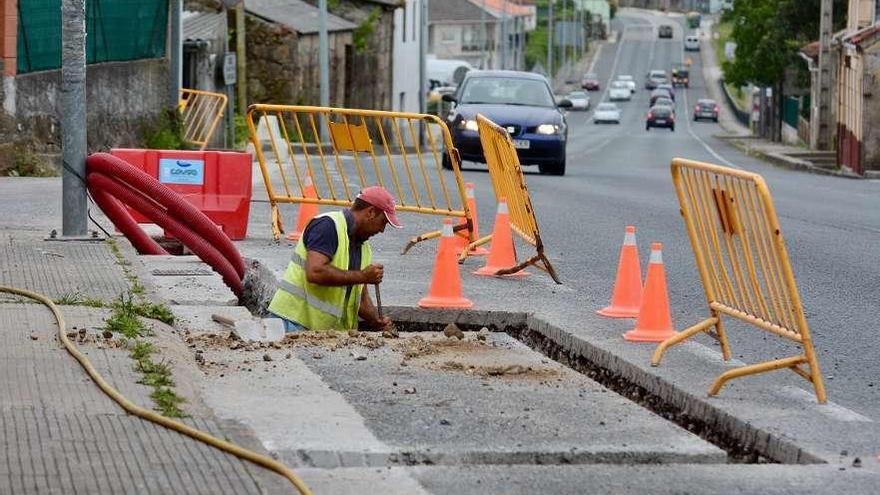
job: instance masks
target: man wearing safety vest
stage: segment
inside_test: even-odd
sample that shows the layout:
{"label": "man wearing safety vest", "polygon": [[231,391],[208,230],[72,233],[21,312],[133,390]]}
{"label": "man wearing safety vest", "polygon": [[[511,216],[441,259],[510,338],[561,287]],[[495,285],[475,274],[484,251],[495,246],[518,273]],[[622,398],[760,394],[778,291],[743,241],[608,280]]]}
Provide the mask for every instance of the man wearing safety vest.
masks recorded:
{"label": "man wearing safety vest", "polygon": [[403,227],[396,216],[393,196],[382,187],[372,185],[359,193],[350,209],[319,215],[311,220],[297,244],[282,280],[269,306],[269,311],[284,319],[286,331],[311,330],[316,331],[357,329],[359,316],[377,330],[382,330],[391,323],[390,319],[380,317],[364,284],[379,284],[383,277],[383,265],[371,264],[372,254],[368,239],[384,230],[387,224],[397,228]]}

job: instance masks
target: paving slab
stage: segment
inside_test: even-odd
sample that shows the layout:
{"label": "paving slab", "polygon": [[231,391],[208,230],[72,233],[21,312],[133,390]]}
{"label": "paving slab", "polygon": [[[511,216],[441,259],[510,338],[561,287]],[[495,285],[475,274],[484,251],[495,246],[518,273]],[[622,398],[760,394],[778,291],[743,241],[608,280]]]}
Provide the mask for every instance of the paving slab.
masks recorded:
{"label": "paving slab", "polygon": [[1,230],[0,235],[0,284],[37,291],[54,299],[66,296],[74,296],[111,301],[128,290],[125,274],[108,244],[102,241],[86,242],[45,241],[45,233],[26,230]]}
{"label": "paving slab", "polygon": [[138,257],[144,266],[143,271],[149,279],[149,283],[155,288],[158,297],[174,305],[192,306],[196,305],[233,306],[238,304],[238,299],[209,266],[194,255],[183,256],[157,255]]}

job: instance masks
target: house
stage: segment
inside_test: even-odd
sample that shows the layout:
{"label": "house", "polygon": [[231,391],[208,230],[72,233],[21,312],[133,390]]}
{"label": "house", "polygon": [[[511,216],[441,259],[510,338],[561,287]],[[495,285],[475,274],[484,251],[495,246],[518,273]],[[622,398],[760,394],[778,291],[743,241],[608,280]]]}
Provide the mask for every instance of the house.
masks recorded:
{"label": "house", "polygon": [[394,19],[392,81],[392,100],[390,108],[394,111],[416,113],[421,111],[420,90],[420,81],[418,77],[413,77],[413,70],[420,67],[422,26],[421,17],[424,4],[423,0],[403,0],[400,7],[394,11]]}
{"label": "house", "polygon": [[850,0],[846,33],[835,39],[834,50],[836,54],[836,76],[834,96],[836,111],[836,144],[838,164],[858,174],[880,171],[880,127],[876,126],[880,119],[880,22],[880,6],[876,0]]}
{"label": "house", "polygon": [[[318,58],[319,43],[318,22],[319,9],[301,0],[247,0],[245,4],[247,36],[246,40],[248,99],[250,103],[301,104],[319,105],[320,101],[320,76]],[[336,15],[328,14],[328,40],[330,64],[330,105],[335,106],[346,106],[349,87],[348,67],[346,58],[351,46],[356,25]]]}
{"label": "house", "polygon": [[440,59],[452,59],[465,61],[475,67],[485,69],[503,69],[524,70],[525,35],[535,28],[537,16],[534,5],[522,5],[506,0],[445,0],[429,2],[429,18],[428,51]]}
{"label": "house", "polygon": [[182,88],[222,93],[226,93],[226,87],[223,81],[221,70],[224,56],[227,51],[228,22],[226,12],[206,11],[202,12],[184,11],[182,16],[183,44],[182,73]]}

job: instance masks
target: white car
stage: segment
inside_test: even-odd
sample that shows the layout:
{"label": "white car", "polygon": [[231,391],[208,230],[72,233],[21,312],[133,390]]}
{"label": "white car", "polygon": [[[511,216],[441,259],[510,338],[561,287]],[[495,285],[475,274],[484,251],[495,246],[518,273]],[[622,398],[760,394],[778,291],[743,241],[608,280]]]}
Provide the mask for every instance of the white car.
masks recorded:
{"label": "white car", "polygon": [[586,92],[582,91],[571,91],[565,98],[572,102],[571,110],[588,110],[590,107],[590,99]]}
{"label": "white car", "polygon": [[630,89],[632,93],[635,93],[637,86],[634,77],[631,75],[619,75],[617,80],[626,83]]}
{"label": "white car", "polygon": [[611,83],[609,87],[609,100],[614,101],[623,100],[627,101],[631,100],[632,92],[629,86],[626,82],[617,80]]}
{"label": "white car", "polygon": [[620,123],[621,115],[620,109],[613,103],[602,103],[597,106],[593,116],[593,120],[595,124],[606,122],[618,124]]}

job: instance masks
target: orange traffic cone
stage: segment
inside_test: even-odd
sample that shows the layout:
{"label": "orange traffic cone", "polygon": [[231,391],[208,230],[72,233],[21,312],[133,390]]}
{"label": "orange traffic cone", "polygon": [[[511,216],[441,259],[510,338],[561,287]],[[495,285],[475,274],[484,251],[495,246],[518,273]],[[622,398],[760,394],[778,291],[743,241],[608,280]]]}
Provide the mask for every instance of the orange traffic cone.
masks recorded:
{"label": "orange traffic cone", "polygon": [[[308,224],[315,216],[319,214],[319,209],[317,204],[309,203],[300,203],[299,208],[297,221],[295,230],[286,236],[286,239],[294,241],[299,240]],[[304,192],[306,198],[318,198],[310,176],[306,174]]]}
{"label": "orange traffic cone", "polygon": [[596,312],[600,315],[613,318],[638,318],[642,297],[642,286],[640,265],[636,243],[634,226],[627,226],[624,241],[620,252],[618,268],[610,305]]}
{"label": "orange traffic cone", "polygon": [[673,328],[666,285],[664,265],[662,259],[662,243],[653,243],[651,247],[651,254],[638,318],[634,329],[624,334],[624,338],[629,341],[640,342],[661,342],[677,334]]}
{"label": "orange traffic cone", "polygon": [[[495,276],[498,271],[503,269],[510,268],[516,265],[513,240],[509,220],[508,207],[506,202],[506,198],[502,197],[499,200],[493,232],[490,252],[485,266],[474,272],[475,275],[490,276]],[[505,277],[523,277],[530,274],[521,269],[520,271],[504,276]]]}
{"label": "orange traffic cone", "polygon": [[[479,228],[475,197],[474,191],[475,187],[474,183],[470,182],[465,184],[466,188],[466,195],[468,208],[473,217],[473,239],[479,239]],[[466,248],[469,244],[467,234],[467,230],[463,230],[455,237],[458,241],[457,250],[460,252]],[[468,256],[482,256],[486,255],[490,252],[481,246],[476,246],[468,252]],[[459,224],[466,224],[467,220],[461,217]]]}
{"label": "orange traffic cone", "polygon": [[429,294],[418,302],[419,307],[427,308],[431,307],[438,308],[469,308],[473,306],[473,302],[462,296],[461,282],[457,257],[456,242],[454,238],[452,219],[446,218],[443,225],[443,231],[437,252]]}

